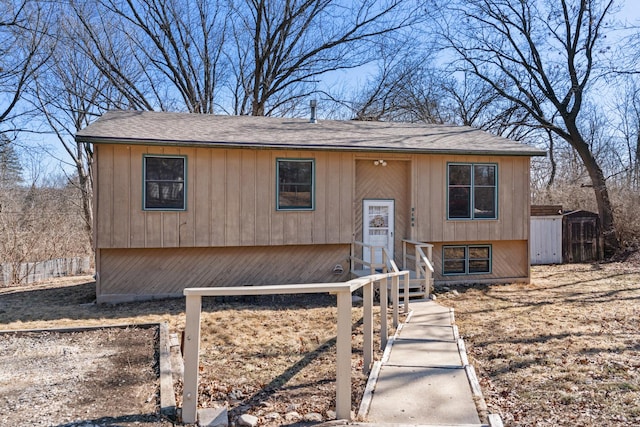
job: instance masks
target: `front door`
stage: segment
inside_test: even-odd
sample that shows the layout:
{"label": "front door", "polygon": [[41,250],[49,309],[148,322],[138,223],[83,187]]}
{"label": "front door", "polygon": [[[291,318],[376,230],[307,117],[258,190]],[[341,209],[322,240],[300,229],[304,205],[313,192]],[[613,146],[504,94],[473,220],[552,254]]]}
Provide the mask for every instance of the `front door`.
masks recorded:
{"label": "front door", "polygon": [[[369,245],[381,247],[385,247],[391,259],[394,257],[394,200],[379,200],[365,199],[363,202],[363,242]],[[382,249],[375,249],[372,258],[369,248],[365,247],[363,251],[363,260],[368,261],[371,259],[375,263],[383,263]]]}

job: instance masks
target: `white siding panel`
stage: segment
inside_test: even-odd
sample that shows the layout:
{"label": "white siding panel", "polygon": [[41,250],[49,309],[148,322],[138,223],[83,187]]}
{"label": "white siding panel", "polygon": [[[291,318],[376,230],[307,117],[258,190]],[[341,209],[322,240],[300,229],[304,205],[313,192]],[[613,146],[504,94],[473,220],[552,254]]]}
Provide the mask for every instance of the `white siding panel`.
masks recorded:
{"label": "white siding panel", "polygon": [[543,217],[531,217],[530,222],[531,231],[530,236],[530,246],[531,264],[535,265],[546,264],[558,264],[562,263],[562,216],[545,216]]}

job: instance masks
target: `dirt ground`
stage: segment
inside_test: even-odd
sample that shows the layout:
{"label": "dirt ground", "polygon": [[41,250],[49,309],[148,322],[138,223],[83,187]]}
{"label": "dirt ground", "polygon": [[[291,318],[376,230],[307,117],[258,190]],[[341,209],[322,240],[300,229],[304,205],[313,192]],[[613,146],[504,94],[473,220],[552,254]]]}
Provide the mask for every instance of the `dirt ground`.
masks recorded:
{"label": "dirt ground", "polygon": [[455,317],[472,363],[476,368],[490,412],[501,414],[505,426],[640,426],[640,252],[620,263],[533,266],[532,284],[521,284],[463,287],[452,287],[450,293],[440,288],[439,301],[455,308]]}
{"label": "dirt ground", "polygon": [[[337,314],[334,295],[305,295],[301,296],[203,299],[200,369],[199,407],[228,407],[233,419],[245,412],[260,417],[260,425],[269,426],[318,424],[307,420],[314,414],[325,421],[331,419],[335,403],[335,343]],[[75,342],[67,342],[71,337],[53,334],[0,335],[1,345],[11,343],[23,348],[33,347],[36,359],[44,361],[33,364],[18,356],[15,346],[1,353],[3,370],[7,372],[25,371],[23,375],[42,385],[40,397],[33,388],[34,400],[50,396],[50,407],[45,410],[29,404],[27,398],[16,404],[17,388],[28,389],[29,383],[19,387],[0,376],[0,414],[13,413],[5,424],[1,414],[0,425],[12,425],[11,421],[20,420],[16,425],[95,426],[118,425],[128,427],[126,415],[138,415],[133,423],[144,427],[172,425],[169,420],[151,419],[157,412],[157,399],[148,400],[156,389],[157,378],[146,377],[146,385],[152,388],[133,390],[135,396],[121,399],[129,403],[129,411],[122,412],[116,405],[117,398],[126,394],[118,388],[123,360],[104,362],[109,357],[130,353],[132,338],[120,337],[100,341],[100,337],[90,338],[79,332]],[[181,333],[184,328],[184,300],[178,299],[111,305],[94,305],[95,285],[88,277],[57,280],[36,286],[0,289],[0,330],[117,325],[167,322],[171,333]],[[362,309],[353,307],[352,408],[357,411],[367,379],[362,372]],[[102,364],[99,373],[105,385],[88,392],[75,378],[89,378],[96,372],[94,359]],[[64,363],[78,361],[82,355],[86,371],[70,374]],[[79,397],[90,393],[100,400],[100,405],[80,403]],[[158,366],[146,364],[131,368],[145,375]],[[174,384],[178,406],[181,406],[181,382]],[[46,368],[44,372],[28,371],[39,364]],[[153,358],[154,352],[149,347],[148,356]],[[120,349],[109,347],[120,343]],[[44,387],[49,378],[53,383]],[[61,400],[55,396],[70,396]],[[156,412],[150,410],[155,404]]]}
{"label": "dirt ground", "polygon": [[157,352],[157,328],[142,329],[136,328],[109,328],[78,332],[53,332],[0,334],[0,400],[0,426],[28,426],[32,425],[63,426],[89,425],[150,426],[172,425],[164,422],[158,415],[159,391]]}

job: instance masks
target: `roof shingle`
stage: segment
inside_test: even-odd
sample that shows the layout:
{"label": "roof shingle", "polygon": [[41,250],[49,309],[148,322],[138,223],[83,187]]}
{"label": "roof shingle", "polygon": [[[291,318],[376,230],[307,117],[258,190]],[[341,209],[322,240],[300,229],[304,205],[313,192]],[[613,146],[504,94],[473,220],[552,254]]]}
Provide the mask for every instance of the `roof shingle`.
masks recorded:
{"label": "roof shingle", "polygon": [[109,111],[95,122],[77,133],[76,140],[82,142],[202,146],[337,150],[358,151],[470,154],[544,156],[545,152],[522,143],[496,136],[475,128],[449,125],[432,125],[392,122],[354,121],[321,121],[314,123],[301,119],[243,116],[231,116],[178,113],[130,111]]}

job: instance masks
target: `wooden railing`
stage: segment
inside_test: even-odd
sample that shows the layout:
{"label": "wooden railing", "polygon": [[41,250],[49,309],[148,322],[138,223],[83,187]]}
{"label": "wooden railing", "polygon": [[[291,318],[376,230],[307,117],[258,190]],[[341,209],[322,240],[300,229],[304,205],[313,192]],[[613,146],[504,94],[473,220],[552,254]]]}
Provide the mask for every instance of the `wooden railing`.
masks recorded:
{"label": "wooden railing", "polygon": [[[390,272],[393,273],[399,273],[400,271],[394,259],[390,257],[389,253],[385,247],[382,247],[383,263],[386,267],[383,267],[383,272],[386,273]],[[410,279],[408,275],[407,278],[408,280],[404,283],[403,292],[404,300],[403,305],[404,309],[404,313],[408,313],[409,299],[409,281]],[[397,326],[397,318],[398,314],[397,309],[397,305],[394,301],[393,306],[393,310],[394,326]],[[392,292],[398,292],[398,284],[394,283],[392,279],[391,289],[392,287]],[[387,286],[384,291],[381,289],[380,299],[387,298],[386,292]]]}
{"label": "wooden railing", "polygon": [[[385,273],[374,274],[344,282],[334,283],[230,287],[188,288],[184,290],[186,301],[186,316],[184,358],[185,365],[184,376],[182,418],[184,423],[195,424],[197,416],[198,388],[198,373],[200,346],[201,297],[214,296],[262,295],[317,293],[329,293],[337,295],[337,317],[336,364],[336,414],[338,419],[350,420],[351,410],[351,352],[352,320],[351,313],[352,303],[351,294],[357,290],[363,288],[363,346],[364,370],[368,373],[373,363],[373,294],[375,286],[379,286],[381,294],[380,303],[381,323],[380,332],[382,348],[385,348],[388,338],[387,315],[387,283],[391,281],[394,326],[398,327],[399,279],[403,277],[405,296],[409,292],[409,271],[394,271]],[[408,298],[405,302],[405,310],[408,310]],[[391,266],[395,264],[387,257]]]}
{"label": "wooden railing", "polygon": [[[364,271],[368,271],[370,275],[380,271],[385,273],[392,272],[396,273],[400,271],[394,259],[390,256],[386,247],[372,245],[358,241],[354,241],[351,245],[350,268],[352,273],[357,270]],[[403,289],[404,301],[404,312],[408,313],[409,293],[408,281]],[[364,259],[364,248],[369,248],[369,256],[367,260],[356,257],[356,248],[360,248]],[[374,263],[375,254],[378,249],[382,254],[382,263]],[[396,306],[394,303],[394,322],[397,322],[397,317]],[[381,290],[381,300],[383,296]],[[384,291],[386,297],[386,288]],[[356,268],[358,266],[363,268]]]}
{"label": "wooden railing", "polygon": [[[433,262],[433,245],[426,243],[409,240],[404,239],[403,242],[403,268],[407,269],[407,265],[411,262],[413,263],[415,273],[418,280],[423,280],[425,285],[425,290],[427,294],[431,292],[431,285],[434,271]],[[413,251],[407,247],[409,246],[413,246]]]}
{"label": "wooden railing", "polygon": [[[385,262],[381,263],[375,263],[375,254],[378,250],[382,251],[385,247],[381,246],[376,246],[357,241],[351,243],[351,255],[350,257],[351,263],[350,267],[352,272],[358,270],[369,270],[370,274],[374,274],[378,271],[381,271],[386,266]],[[369,259],[361,259],[356,256],[356,248],[362,248],[358,252],[362,252],[362,258],[364,258],[364,250],[365,248],[369,249]],[[355,268],[359,266],[363,268]],[[384,251],[383,256],[384,258]]]}

